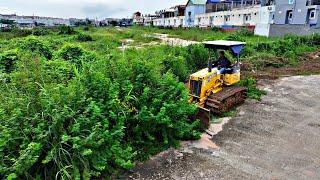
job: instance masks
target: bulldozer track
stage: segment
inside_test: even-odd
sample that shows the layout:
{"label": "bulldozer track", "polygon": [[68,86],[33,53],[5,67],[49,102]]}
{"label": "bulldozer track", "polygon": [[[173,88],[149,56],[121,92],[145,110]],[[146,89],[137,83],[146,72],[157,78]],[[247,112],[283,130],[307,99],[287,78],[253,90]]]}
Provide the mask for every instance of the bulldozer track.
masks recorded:
{"label": "bulldozer track", "polygon": [[232,86],[234,87],[224,87],[224,90],[210,96],[209,97],[206,102],[206,108],[215,113],[216,113],[220,114],[228,111],[236,105],[244,102],[247,96],[247,89],[248,88]]}

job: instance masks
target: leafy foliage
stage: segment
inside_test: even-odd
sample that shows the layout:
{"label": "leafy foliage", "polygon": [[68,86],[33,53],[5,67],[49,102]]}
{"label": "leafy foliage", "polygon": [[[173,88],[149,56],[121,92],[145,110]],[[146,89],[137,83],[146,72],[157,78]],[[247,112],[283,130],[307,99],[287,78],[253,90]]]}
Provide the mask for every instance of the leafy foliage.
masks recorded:
{"label": "leafy foliage", "polygon": [[207,49],[205,49],[203,45],[191,45],[187,47],[187,48],[185,56],[186,58],[186,62],[191,72],[193,72],[203,68],[207,67],[209,54]]}
{"label": "leafy foliage", "polygon": [[59,34],[62,35],[71,35],[76,33],[76,31],[74,30],[75,29],[69,26],[68,26],[63,25],[59,27]]}
{"label": "leafy foliage", "polygon": [[24,41],[21,46],[23,49],[31,51],[33,53],[37,53],[43,56],[48,59],[51,59],[52,57],[52,51],[51,51],[49,46],[46,42],[42,41],[36,37],[32,37],[32,36],[24,40]]}
{"label": "leafy foliage", "polygon": [[256,80],[253,78],[246,78],[248,79],[241,80],[238,85],[240,86],[247,87],[248,91],[248,97],[251,99],[261,100],[261,97],[264,95],[266,95],[266,91],[258,89],[256,86]]}
{"label": "leafy foliage", "polygon": [[4,72],[5,73],[10,73],[15,69],[17,60],[18,60],[18,55],[16,50],[9,50],[11,51],[7,51],[0,54],[0,71]]}
{"label": "leafy foliage", "polygon": [[34,28],[32,31],[32,35],[37,36],[41,36],[50,35],[51,33],[51,31],[47,29],[43,28],[42,28],[36,27],[38,28]]}
{"label": "leafy foliage", "polygon": [[92,53],[85,51],[81,46],[77,45],[69,44],[65,44],[57,53],[57,57],[74,64],[78,67],[82,66],[83,61],[92,61],[94,58],[95,60],[95,55]]}
{"label": "leafy foliage", "polygon": [[76,38],[77,38],[78,41],[82,42],[93,41],[93,39],[90,35],[79,33],[81,34],[78,34]]}
{"label": "leafy foliage", "polygon": [[[0,154],[2,158],[0,162],[0,179],[14,179],[18,178],[29,179],[88,179],[112,174],[120,170],[133,168],[135,161],[145,159],[166,148],[178,145],[179,140],[188,139],[195,139],[199,137],[198,127],[199,121],[190,121],[188,117],[195,113],[196,107],[188,103],[188,92],[178,78],[186,76],[187,66],[183,55],[184,49],[177,49],[163,58],[157,58],[164,49],[167,53],[171,48],[163,47],[153,49],[154,53],[148,54],[146,50],[136,50],[128,51],[124,56],[117,50],[97,54],[81,46],[67,38],[60,40],[47,39],[46,41],[34,36],[18,40],[12,40],[12,47],[18,47],[17,57],[13,52],[6,51],[1,54],[1,62],[6,62],[3,67],[11,72],[4,77],[11,79],[0,84],[0,101],[5,103],[0,103]],[[49,54],[54,55],[49,62]],[[173,54],[181,54],[178,58]],[[184,70],[182,75],[179,70]]]}
{"label": "leafy foliage", "polygon": [[[0,32],[0,66],[2,73],[0,73],[0,113],[0,179],[81,179],[100,178],[133,167],[136,161],[143,160],[169,147],[178,145],[179,140],[199,138],[198,121],[190,121],[189,117],[195,114],[196,107],[188,102],[188,92],[183,84],[189,74],[207,66],[208,52],[202,45],[194,45],[186,47],[150,46],[140,49],[130,49],[123,52],[118,49],[123,39],[132,38],[135,43],[149,42],[155,40],[143,34],[150,32],[168,32],[172,35],[194,40],[221,39],[229,35],[211,30],[170,30],[140,29],[132,28],[120,31],[115,28],[105,29],[89,28],[90,35],[95,41],[79,40],[80,35],[73,28],[62,27],[57,30],[46,30],[50,34],[34,31],[36,36],[30,36],[33,31],[19,32]],[[294,65],[301,53],[313,50],[318,47],[320,40],[319,35],[303,37],[289,36],[283,39],[265,40],[251,35],[247,37],[246,33],[236,34],[248,42],[245,52],[245,58],[256,66],[275,66]],[[255,79],[245,79],[239,84],[249,88],[249,97],[258,99],[265,93],[257,89]]]}

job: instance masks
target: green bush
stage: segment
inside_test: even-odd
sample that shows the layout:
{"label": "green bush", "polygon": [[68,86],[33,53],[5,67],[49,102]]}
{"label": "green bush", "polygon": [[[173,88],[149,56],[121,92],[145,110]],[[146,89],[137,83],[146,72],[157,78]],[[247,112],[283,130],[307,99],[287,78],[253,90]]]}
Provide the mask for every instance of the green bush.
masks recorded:
{"label": "green bush", "polygon": [[11,51],[6,51],[0,54],[0,73],[1,71],[5,73],[11,73],[14,69],[15,71],[16,66],[15,66],[18,59],[18,55],[16,50],[9,50]]}
{"label": "green bush", "polygon": [[259,53],[255,53],[255,55],[250,56],[248,60],[253,64],[256,69],[262,69],[266,67],[272,67],[279,68],[288,65],[289,61],[285,58],[280,57],[276,57],[275,55],[269,53],[263,52]]}
{"label": "green bush", "polygon": [[165,72],[170,71],[179,78],[179,81],[182,82],[186,81],[189,75],[187,66],[184,57],[180,56],[175,57],[171,55],[169,55],[163,62],[163,64],[165,68]]}
{"label": "green bush", "polygon": [[258,89],[256,86],[256,80],[253,78],[248,78],[244,80],[242,80],[237,84],[240,86],[247,87],[248,91],[248,98],[252,99],[261,100],[261,97],[264,95],[266,95],[266,91]]}
{"label": "green bush", "polygon": [[86,26],[82,29],[85,31],[89,31],[90,29],[90,27],[88,26]]}
{"label": "green bush", "polygon": [[240,36],[244,36],[248,37],[249,36],[253,36],[254,35],[254,31],[249,30],[248,28],[241,28],[237,30],[236,30],[235,34],[239,35]]}
{"label": "green bush", "polygon": [[[142,35],[146,32],[153,33],[155,29],[139,27],[121,31],[114,28],[106,29],[92,29],[89,34],[96,40],[79,44],[77,35],[67,36],[72,30],[63,30],[63,37],[52,33],[44,37],[12,38],[18,34],[2,32],[0,40],[0,65],[1,69],[0,78],[0,136],[0,179],[99,179],[114,177],[110,175],[132,168],[137,161],[141,161],[165,149],[179,145],[179,141],[199,138],[199,121],[190,121],[189,117],[195,114],[197,107],[189,102],[188,92],[182,82],[192,73],[207,67],[208,51],[201,45],[194,45],[186,47],[158,46],[149,46],[139,49],[130,49],[123,52],[117,49],[124,37],[132,37],[137,42],[150,41]],[[245,61],[251,63],[257,67],[268,66],[278,67],[298,61],[297,57],[305,52],[318,49],[319,36],[291,37],[261,40],[254,36],[247,36],[243,33],[238,33],[236,38],[243,38],[248,42],[244,52]],[[210,30],[180,29],[178,30],[162,30],[163,32],[189,39],[201,41],[205,39],[223,39],[227,34]],[[255,79],[250,78],[242,81],[238,84],[249,88],[248,97],[259,100],[265,92],[257,89]],[[53,51],[55,56],[51,58]]]}
{"label": "green bush", "polygon": [[14,37],[24,37],[28,36],[32,34],[32,30],[26,29],[13,28],[11,32],[12,32],[13,35],[14,33]]}
{"label": "green bush", "polygon": [[76,37],[78,41],[83,42],[93,41],[93,39],[90,35],[84,34],[80,33],[82,34],[78,34]]}
{"label": "green bush", "polygon": [[51,50],[48,44],[45,42],[36,37],[29,37],[23,41],[21,46],[22,50],[28,50],[34,53],[38,53],[48,59],[51,59],[53,55]]}
{"label": "green bush", "polygon": [[54,60],[45,62],[43,68],[43,78],[44,82],[60,84],[67,84],[69,80],[71,80],[74,76],[73,68],[72,65],[65,61],[61,60]]}
{"label": "green bush", "polygon": [[37,36],[41,36],[50,35],[51,34],[50,30],[43,28],[39,28],[38,26],[36,29],[35,27],[32,31],[32,35]]}
{"label": "green bush", "polygon": [[194,72],[202,69],[207,67],[208,63],[209,54],[207,49],[205,49],[203,45],[191,45],[186,48],[186,54],[183,56],[185,56],[187,65],[190,72]]}
{"label": "green bush", "polygon": [[76,31],[74,30],[75,29],[69,26],[68,26],[63,25],[59,27],[59,33],[57,34],[64,35],[71,35],[76,33]]}
{"label": "green bush", "polygon": [[[188,119],[196,110],[195,106],[188,103],[189,95],[183,83],[179,83],[169,71],[163,75],[156,59],[150,60],[146,57],[130,59],[110,59],[110,61],[96,59],[92,62],[82,62],[81,70],[74,69],[68,62],[85,52],[79,47],[69,45],[62,48],[59,55],[69,61],[54,60],[50,61],[35,61],[33,57],[26,56],[22,62],[24,67],[14,74],[10,83],[0,85],[0,101],[5,103],[0,103],[0,132],[0,154],[2,158],[0,169],[0,179],[15,177],[31,179],[37,178],[80,179],[87,179],[104,175],[109,175],[119,170],[132,168],[135,161],[145,159],[166,148],[179,145],[179,140],[198,138],[200,134],[196,131],[199,121],[192,122]],[[71,70],[73,70],[72,78],[68,78]]]}
{"label": "green bush", "polygon": [[224,38],[224,40],[235,41],[241,41],[242,42],[246,40],[240,35],[236,33],[233,33],[229,35]]}
{"label": "green bush", "polygon": [[82,62],[81,62],[86,52],[82,47],[78,45],[67,44],[63,46],[57,53],[58,58],[62,58],[64,60],[72,63],[78,66],[81,66]]}
{"label": "green bush", "polygon": [[214,32],[218,32],[222,29],[219,27],[215,26],[210,29]]}

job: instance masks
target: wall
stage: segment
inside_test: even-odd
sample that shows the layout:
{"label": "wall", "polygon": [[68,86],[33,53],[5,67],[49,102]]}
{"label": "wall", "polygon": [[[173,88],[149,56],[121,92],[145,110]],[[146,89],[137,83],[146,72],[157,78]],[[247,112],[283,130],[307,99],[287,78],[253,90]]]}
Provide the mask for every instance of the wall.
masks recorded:
{"label": "wall", "polygon": [[[311,9],[319,9],[319,6],[316,5],[312,6],[306,6],[306,0],[295,0],[295,1],[292,5],[291,3],[290,5],[288,0],[278,0],[276,1],[275,18],[274,23],[277,24],[303,24],[309,23],[309,17],[308,10]],[[287,14],[288,11],[292,11],[293,14],[292,19],[291,21],[288,21]],[[311,20],[317,22],[318,20],[318,16],[315,20]]]}
{"label": "wall", "polygon": [[184,21],[185,23],[184,19],[185,21],[185,16],[177,16],[179,17],[164,18],[154,19],[153,21],[153,25],[155,26],[172,27],[181,27],[179,26],[183,27],[185,26]]}
{"label": "wall", "polygon": [[275,11],[275,6],[264,6],[266,7],[261,7],[259,10],[259,18],[256,25],[254,33],[257,35],[269,37],[270,24],[272,24],[274,23],[274,19],[273,19]]}
{"label": "wall", "polygon": [[[260,6],[250,6],[252,7],[247,7],[239,9],[240,8],[234,9],[231,11],[224,11],[209,13],[196,15],[195,20],[195,26],[204,27],[220,26],[227,25],[234,26],[238,26],[255,25],[259,20],[259,14]],[[245,19],[247,15],[248,19]]]}
{"label": "wall", "polygon": [[270,27],[269,37],[281,37],[286,35],[287,34],[304,35],[310,35],[314,33],[320,33],[320,29],[318,28],[310,28],[310,26],[308,25],[299,25],[287,24],[283,25],[271,24]]}
{"label": "wall", "polygon": [[[196,5],[190,4],[186,7],[185,14],[185,26],[188,27],[194,27],[195,19],[195,17],[196,15],[205,13],[205,7],[206,9],[205,5]],[[189,12],[191,12],[191,14],[189,17]]]}

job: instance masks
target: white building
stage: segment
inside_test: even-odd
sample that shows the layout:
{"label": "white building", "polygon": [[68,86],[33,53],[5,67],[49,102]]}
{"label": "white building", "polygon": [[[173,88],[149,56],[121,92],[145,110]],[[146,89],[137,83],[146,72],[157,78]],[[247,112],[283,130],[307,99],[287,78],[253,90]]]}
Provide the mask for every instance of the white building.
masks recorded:
{"label": "white building", "polygon": [[269,35],[270,28],[271,24],[274,24],[274,20],[275,6],[263,6],[265,7],[261,7],[259,11],[259,19],[258,23],[256,23],[255,31],[255,35],[266,36],[268,37]]}
{"label": "white building", "polygon": [[179,5],[177,6],[156,12],[156,13],[158,17],[159,18],[153,19],[153,24],[154,26],[165,27],[176,27],[174,28],[181,27],[185,27],[185,15],[184,17],[185,9],[186,7],[183,5]]}
{"label": "white building", "polygon": [[259,21],[260,5],[256,6],[250,6],[242,8],[235,8],[230,11],[221,11],[196,15],[195,18],[195,26],[202,27],[226,26],[252,26],[256,25]]}
{"label": "white building", "polygon": [[70,24],[70,23],[69,19],[57,18],[48,17],[30,16],[19,16],[14,14],[12,15],[0,15],[0,19],[11,20],[15,22],[19,27],[24,28],[32,28],[36,26],[40,26],[51,27],[61,25],[65,25],[69,26]]}

